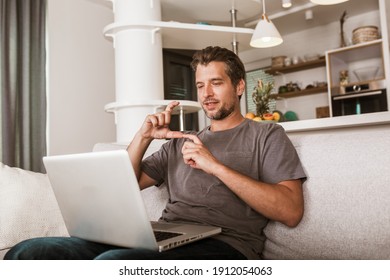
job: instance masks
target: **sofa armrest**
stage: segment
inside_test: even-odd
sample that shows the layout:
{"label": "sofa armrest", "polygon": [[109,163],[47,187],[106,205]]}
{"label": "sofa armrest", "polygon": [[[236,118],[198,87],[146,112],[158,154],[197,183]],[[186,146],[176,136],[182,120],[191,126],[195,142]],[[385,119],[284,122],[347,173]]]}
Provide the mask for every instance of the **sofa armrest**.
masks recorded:
{"label": "sofa armrest", "polygon": [[369,131],[361,130],[361,132],[309,135],[291,138],[297,150],[308,178],[304,185],[305,213],[301,223],[295,228],[289,228],[277,222],[270,222],[265,229],[266,240],[263,254],[266,259],[390,259],[390,205],[389,201],[390,193],[390,131]]}

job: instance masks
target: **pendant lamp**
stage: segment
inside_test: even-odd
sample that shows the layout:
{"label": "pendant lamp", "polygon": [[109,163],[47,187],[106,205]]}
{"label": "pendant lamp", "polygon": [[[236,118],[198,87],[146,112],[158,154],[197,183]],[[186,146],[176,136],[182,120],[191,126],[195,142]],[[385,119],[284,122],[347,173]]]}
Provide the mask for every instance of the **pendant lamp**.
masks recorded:
{"label": "pendant lamp", "polygon": [[312,3],[320,5],[330,5],[342,3],[350,0],[311,0]]}
{"label": "pendant lamp", "polygon": [[263,13],[261,18],[257,25],[253,34],[250,42],[250,46],[257,48],[266,48],[276,46],[282,43],[284,41],[278,31],[272,22],[266,14],[265,9],[265,0],[263,0]]}

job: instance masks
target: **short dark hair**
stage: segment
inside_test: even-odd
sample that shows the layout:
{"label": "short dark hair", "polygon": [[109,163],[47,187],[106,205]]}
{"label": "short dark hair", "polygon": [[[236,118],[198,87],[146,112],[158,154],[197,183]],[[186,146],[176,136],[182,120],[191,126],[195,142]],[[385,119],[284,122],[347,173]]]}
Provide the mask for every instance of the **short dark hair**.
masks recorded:
{"label": "short dark hair", "polygon": [[232,51],[222,47],[214,46],[209,46],[204,49],[198,51],[193,55],[193,59],[191,63],[191,67],[195,72],[199,64],[203,65],[207,65],[213,61],[224,62],[226,66],[225,69],[226,74],[228,75],[234,87],[237,87],[241,79],[245,80],[246,73],[245,68],[242,62],[238,56]]}

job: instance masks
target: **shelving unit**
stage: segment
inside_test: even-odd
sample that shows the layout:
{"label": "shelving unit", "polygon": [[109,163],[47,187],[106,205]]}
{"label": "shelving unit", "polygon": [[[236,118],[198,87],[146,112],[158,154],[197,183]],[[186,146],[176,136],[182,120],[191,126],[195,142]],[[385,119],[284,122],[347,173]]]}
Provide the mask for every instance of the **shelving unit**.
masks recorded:
{"label": "shelving unit", "polygon": [[230,44],[232,38],[232,34],[235,34],[236,38],[242,45],[249,44],[249,42],[253,33],[253,29],[245,28],[222,26],[205,25],[188,23],[155,21],[151,21],[149,22],[117,23],[111,24],[105,27],[103,33],[108,37],[114,37],[117,32],[133,29],[142,29],[149,30],[152,32],[159,32],[162,37],[162,45],[164,48],[181,49],[200,49],[205,47],[205,42],[209,45],[213,45]]}
{"label": "shelving unit", "polygon": [[[329,87],[328,92],[331,116],[342,116],[352,114],[370,113],[388,110],[388,97],[386,92],[387,84],[387,77],[385,63],[386,59],[384,53],[389,50],[384,49],[383,39],[380,39],[358,44],[326,52],[327,68],[327,72]],[[354,70],[366,68],[368,72],[370,67],[374,67],[379,69],[379,73],[372,73],[372,77],[367,77],[361,80],[354,76]],[[347,84],[343,85],[340,84],[340,71],[348,71],[349,75],[349,80]]]}
{"label": "shelving unit", "polygon": [[377,76],[372,78],[379,80],[385,79],[384,54],[382,39],[371,41],[372,42],[363,43],[329,51],[326,54],[328,69],[328,80],[330,92],[331,95],[339,94],[340,83],[339,79],[340,71],[345,70],[349,71],[350,84],[348,85],[358,84],[362,82],[369,82],[367,81],[358,81],[356,77],[354,77],[353,72],[355,69],[374,65],[380,68]]}
{"label": "shelving unit", "polygon": [[[217,20],[221,15],[221,10],[226,8],[227,18],[230,18],[229,11],[234,8],[242,11],[245,17],[257,15],[260,11],[253,7],[260,7],[258,2],[250,0],[233,0],[235,1],[216,0],[212,2],[184,0],[179,1],[165,0],[153,0],[149,1],[141,0],[105,0],[112,3],[115,22],[106,26],[103,31],[104,35],[113,42],[113,46],[115,50],[116,92],[116,101],[106,105],[106,112],[114,113],[117,127],[117,142],[127,142],[132,139],[144,120],[145,116],[154,113],[170,101],[164,100],[163,63],[162,48],[191,49],[201,49],[208,45],[217,45],[226,46],[232,42],[234,38],[248,45],[254,29],[191,23],[184,23],[176,21],[161,21],[161,3],[168,9],[177,9],[185,14],[189,12],[202,15],[202,9],[214,9],[216,13],[207,13]],[[202,108],[197,101],[181,101],[180,111],[180,119],[184,120],[184,115],[198,111]],[[189,7],[193,7],[199,5],[199,9],[188,11]]]}
{"label": "shelving unit", "polygon": [[[326,67],[326,62],[325,57],[320,57],[319,59],[308,61],[281,67],[272,67],[264,72],[268,74],[273,75],[277,75],[291,73],[315,68],[320,67]],[[307,89],[304,89],[277,94],[276,96],[279,98],[290,98],[323,93],[328,91],[327,86],[322,86],[320,87],[315,87]]]}

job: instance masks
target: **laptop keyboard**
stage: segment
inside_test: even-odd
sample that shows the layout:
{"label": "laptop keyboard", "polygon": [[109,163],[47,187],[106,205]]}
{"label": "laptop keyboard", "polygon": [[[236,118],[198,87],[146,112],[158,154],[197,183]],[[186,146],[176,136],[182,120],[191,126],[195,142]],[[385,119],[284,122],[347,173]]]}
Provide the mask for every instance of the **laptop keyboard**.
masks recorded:
{"label": "laptop keyboard", "polygon": [[182,235],[182,233],[173,232],[159,231],[154,231],[154,234],[157,242],[171,238]]}

